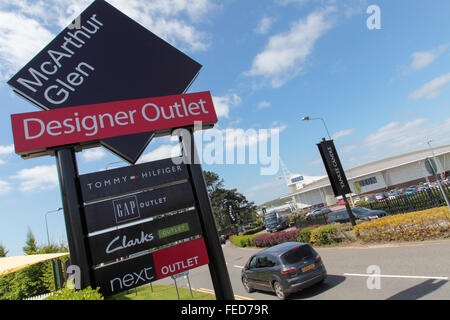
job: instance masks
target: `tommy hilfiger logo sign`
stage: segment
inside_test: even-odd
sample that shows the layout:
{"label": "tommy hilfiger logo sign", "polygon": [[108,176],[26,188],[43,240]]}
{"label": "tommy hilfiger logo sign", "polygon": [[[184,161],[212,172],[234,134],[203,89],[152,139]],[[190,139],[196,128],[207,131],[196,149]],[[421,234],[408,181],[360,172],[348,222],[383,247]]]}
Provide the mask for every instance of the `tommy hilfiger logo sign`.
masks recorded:
{"label": "tommy hilfiger logo sign", "polygon": [[188,174],[186,165],[182,162],[180,158],[170,158],[137,165],[128,166],[111,170],[98,172],[79,176],[83,199],[86,202],[138,191],[177,181],[188,179]]}
{"label": "tommy hilfiger logo sign", "polygon": [[154,170],[142,172],[138,175],[114,177],[108,179],[87,183],[86,185],[89,190],[92,190],[111,187],[112,185],[121,184],[129,182],[136,181],[140,178],[142,179],[146,179],[163,175],[176,173],[182,171],[182,167],[179,165],[174,165],[167,167],[163,168],[159,168]]}

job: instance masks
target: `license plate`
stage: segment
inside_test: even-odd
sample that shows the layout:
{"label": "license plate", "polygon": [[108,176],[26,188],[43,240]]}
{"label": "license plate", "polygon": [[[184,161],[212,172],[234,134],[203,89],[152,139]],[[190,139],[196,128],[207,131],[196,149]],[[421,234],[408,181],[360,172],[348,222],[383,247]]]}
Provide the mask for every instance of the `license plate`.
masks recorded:
{"label": "license plate", "polygon": [[314,268],[315,266],[316,265],[312,264],[310,265],[309,265],[301,269],[303,271],[301,272],[305,272]]}

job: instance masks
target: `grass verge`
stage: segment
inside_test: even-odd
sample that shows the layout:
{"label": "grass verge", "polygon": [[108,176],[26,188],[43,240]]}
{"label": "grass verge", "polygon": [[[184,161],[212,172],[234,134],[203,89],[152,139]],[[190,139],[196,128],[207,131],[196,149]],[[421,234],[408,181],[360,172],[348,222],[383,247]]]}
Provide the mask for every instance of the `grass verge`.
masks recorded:
{"label": "grass verge", "polygon": [[[107,299],[108,300],[178,300],[178,298],[175,286],[165,285],[152,285],[152,288],[148,285],[138,287],[117,294]],[[191,297],[190,290],[185,288],[178,287],[178,292],[181,300],[216,300],[215,296],[210,294],[198,291],[192,290],[193,297]]]}

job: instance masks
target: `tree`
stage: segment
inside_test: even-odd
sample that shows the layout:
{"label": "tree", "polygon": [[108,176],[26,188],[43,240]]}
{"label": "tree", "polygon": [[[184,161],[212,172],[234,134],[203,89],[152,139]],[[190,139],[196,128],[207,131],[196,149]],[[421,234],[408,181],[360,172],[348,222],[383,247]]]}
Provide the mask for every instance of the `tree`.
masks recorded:
{"label": "tree", "polygon": [[28,230],[26,237],[26,246],[23,247],[23,252],[28,255],[36,254],[38,250],[38,248],[34,235],[29,227]]}
{"label": "tree", "polygon": [[7,250],[6,249],[3,245],[0,244],[0,257],[6,257],[9,251]]}
{"label": "tree", "polygon": [[[19,300],[30,297],[46,293],[50,291],[54,290],[53,270],[50,261],[40,263],[35,264],[0,278],[0,298],[3,299]],[[58,245],[52,244],[48,246],[40,247],[37,243],[35,238],[30,228],[29,227],[26,237],[25,245],[23,248],[24,253],[28,255],[64,252],[68,252],[67,247],[63,244]],[[65,257],[64,256],[63,261],[69,257]]]}
{"label": "tree", "polygon": [[[243,224],[254,220],[256,215],[255,210],[256,207],[253,202],[249,202],[243,194],[237,192],[237,189],[227,189],[223,187],[223,179],[220,178],[218,174],[210,171],[205,171],[204,174],[208,192],[211,202],[214,217],[218,229],[224,229],[229,227],[238,223],[238,219]],[[231,212],[232,218],[230,215],[230,208]]]}

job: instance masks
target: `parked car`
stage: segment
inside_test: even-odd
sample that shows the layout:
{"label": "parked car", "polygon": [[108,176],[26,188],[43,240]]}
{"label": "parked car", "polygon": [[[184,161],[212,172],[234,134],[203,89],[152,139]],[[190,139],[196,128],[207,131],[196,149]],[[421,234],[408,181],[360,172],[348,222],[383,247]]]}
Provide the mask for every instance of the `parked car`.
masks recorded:
{"label": "parked car", "polygon": [[384,193],[378,193],[375,195],[375,199],[378,200],[382,200],[386,198],[384,197],[386,197]]}
{"label": "parked car", "polygon": [[389,200],[393,200],[398,198],[404,195],[400,192],[396,190],[390,190],[388,193],[388,198]]}
{"label": "parked car", "polygon": [[315,209],[305,215],[308,217],[313,217],[322,216],[327,214],[332,211],[331,210],[327,208],[317,208],[319,209]]}
{"label": "parked car", "polygon": [[297,242],[286,242],[266,249],[252,256],[247,262],[241,273],[241,281],[246,291],[250,293],[255,290],[260,290],[274,292],[280,300],[284,300],[290,294],[324,281],[327,276],[327,271],[319,254],[308,244]]}
{"label": "parked car", "polygon": [[[380,210],[373,210],[362,207],[357,206],[351,209],[356,219],[365,220],[367,221],[379,218],[387,215],[386,211]],[[329,224],[337,222],[342,223],[349,222],[350,220],[346,209],[342,209],[329,213],[327,221]]]}
{"label": "parked car", "polygon": [[416,190],[412,188],[406,188],[404,191],[405,194],[407,195],[411,195],[416,193]]}
{"label": "parked car", "polygon": [[372,196],[366,196],[364,200],[367,201],[376,201],[376,198],[375,197],[371,195]]}

